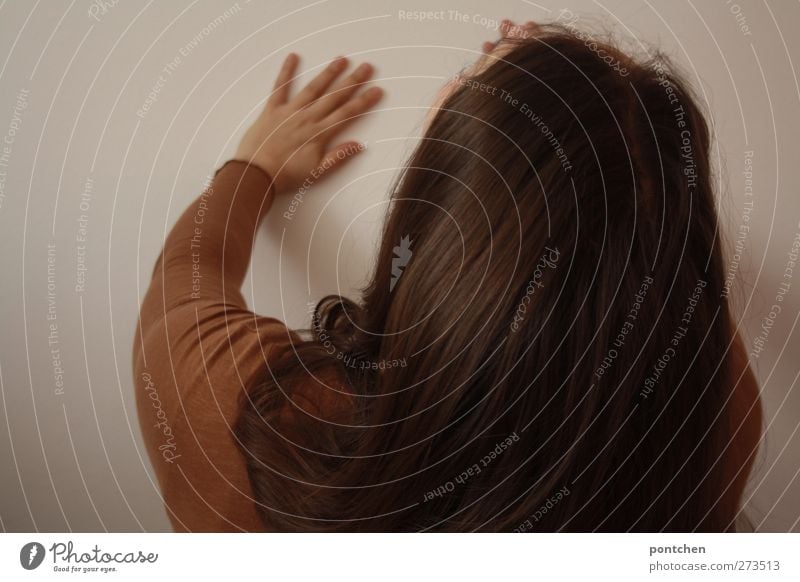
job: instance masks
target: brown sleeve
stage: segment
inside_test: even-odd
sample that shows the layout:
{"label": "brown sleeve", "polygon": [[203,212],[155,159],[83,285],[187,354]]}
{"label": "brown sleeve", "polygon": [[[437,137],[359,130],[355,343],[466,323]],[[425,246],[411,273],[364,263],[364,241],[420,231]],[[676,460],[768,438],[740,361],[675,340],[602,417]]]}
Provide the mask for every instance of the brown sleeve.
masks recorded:
{"label": "brown sleeve", "polygon": [[167,237],[142,304],[133,353],[136,396],[141,428],[170,519],[176,531],[250,531],[263,529],[256,512],[242,454],[238,450],[232,429],[243,391],[268,370],[267,358],[273,346],[297,339],[278,319],[257,316],[248,310],[240,289],[250,260],[251,250],[258,224],[272,202],[269,175],[245,162],[229,161],[216,174],[210,187],[186,209]]}

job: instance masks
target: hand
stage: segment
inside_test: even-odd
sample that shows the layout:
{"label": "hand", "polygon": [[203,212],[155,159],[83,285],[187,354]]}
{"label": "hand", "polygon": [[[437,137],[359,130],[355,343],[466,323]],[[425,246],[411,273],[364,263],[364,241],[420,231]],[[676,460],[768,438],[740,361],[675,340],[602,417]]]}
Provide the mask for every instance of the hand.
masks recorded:
{"label": "hand", "polygon": [[364,149],[358,142],[348,141],[331,147],[332,139],[352,122],[375,105],[382,96],[382,90],[376,87],[358,92],[373,74],[373,67],[365,62],[345,78],[334,84],[336,80],[347,67],[347,59],[340,57],[333,61],[295,96],[290,98],[291,83],[299,60],[293,52],[286,57],[276,81],[274,89],[260,115],[243,137],[234,158],[245,161],[264,169],[272,178],[276,194],[298,189],[309,176],[317,178]]}
{"label": "hand", "polygon": [[490,41],[484,42],[482,46],[482,51],[487,54],[492,52],[501,42],[507,39],[515,39],[522,40],[532,38],[538,31],[539,27],[535,22],[529,21],[522,25],[518,25],[505,18],[501,23],[500,30],[501,37],[499,41],[492,42]]}
{"label": "hand", "polygon": [[483,54],[468,68],[464,71],[466,76],[473,76],[482,72],[499,59],[503,59],[516,45],[508,40],[523,40],[533,38],[540,28],[536,23],[530,21],[523,25],[516,25],[511,21],[506,19],[501,22],[500,29],[500,34],[501,38],[497,41],[487,41],[482,44],[482,50]]}

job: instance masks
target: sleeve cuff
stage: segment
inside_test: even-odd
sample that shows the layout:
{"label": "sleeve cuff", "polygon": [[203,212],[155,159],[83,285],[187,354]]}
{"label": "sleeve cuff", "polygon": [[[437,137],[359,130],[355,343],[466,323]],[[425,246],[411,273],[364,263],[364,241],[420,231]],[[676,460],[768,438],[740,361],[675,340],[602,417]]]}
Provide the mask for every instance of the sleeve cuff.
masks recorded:
{"label": "sleeve cuff", "polygon": [[243,177],[247,177],[248,181],[263,182],[264,187],[264,191],[271,189],[273,180],[267,171],[256,165],[242,160],[230,159],[215,171],[214,178],[216,179],[218,175],[231,176],[239,175]]}

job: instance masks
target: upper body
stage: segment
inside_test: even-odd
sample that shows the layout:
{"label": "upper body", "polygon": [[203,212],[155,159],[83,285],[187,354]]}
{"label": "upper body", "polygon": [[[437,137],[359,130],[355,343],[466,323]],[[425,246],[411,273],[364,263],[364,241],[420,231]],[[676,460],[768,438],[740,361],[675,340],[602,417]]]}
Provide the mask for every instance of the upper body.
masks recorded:
{"label": "upper body", "polygon": [[[258,531],[287,528],[287,514],[298,512],[292,519],[330,520],[329,516],[313,509],[316,496],[323,500],[327,487],[349,490],[363,477],[363,489],[392,480],[397,464],[410,463],[396,481],[415,472],[408,457],[396,456],[395,464],[358,465],[351,481],[338,481],[328,459],[325,471],[315,468],[312,454],[366,460],[370,437],[356,445],[326,431],[371,424],[357,398],[363,394],[347,370],[324,362],[282,384],[280,375],[292,369],[285,361],[305,340],[276,318],[257,315],[249,310],[240,289],[248,267],[255,232],[276,198],[296,188],[313,167],[332,167],[358,149],[351,141],[332,148],[330,139],[351,119],[372,107],[380,95],[355,92],[370,74],[362,70],[330,88],[343,65],[332,65],[294,99],[287,88],[297,60],[290,56],[261,118],[245,137],[237,155],[218,170],[209,188],[184,212],[167,237],[142,305],[134,352],[136,393],[141,426],[173,527],[179,531]],[[721,323],[729,337],[716,365],[727,384],[718,389],[727,396],[709,421],[722,441],[706,475],[716,496],[712,504],[728,530],[739,513],[743,493],[761,435],[761,412],[758,391],[741,339],[728,321]],[[693,383],[696,372],[671,387],[651,380],[646,390],[636,386],[640,411],[662,397],[665,409],[684,398],[682,390],[697,389],[699,403],[714,376]],[[425,393],[407,399],[397,396],[386,405],[418,435],[431,420],[421,420],[431,407],[448,408],[446,396],[430,401]],[[393,298],[420,312],[428,308],[424,274],[407,265],[405,272],[394,270]],[[692,430],[683,426],[706,419],[687,405],[684,424],[677,419],[665,420],[658,410],[646,412],[654,425],[661,421],[667,431]],[[546,299],[544,277],[522,277],[529,305]],[[398,451],[418,443],[381,430],[379,446]],[[375,362],[412,355],[385,343],[373,352]],[[588,448],[587,457],[578,456],[576,467],[587,468],[611,447]],[[509,338],[536,318],[515,308]],[[403,327],[402,318],[386,307],[380,331]],[[439,373],[431,367],[440,353],[443,367],[448,353],[441,348],[429,362],[407,373]],[[611,365],[597,385],[614,376],[613,390],[628,380]],[[587,411],[587,417],[616,423],[599,400],[597,411]],[[663,481],[680,476],[694,451],[687,447],[683,466],[677,463]],[[366,341],[350,351],[341,343],[339,354],[359,356],[374,344]],[[399,370],[376,370],[373,383],[388,382]],[[578,409],[582,402],[566,394],[558,410]],[[322,323],[336,336],[336,318],[323,311]],[[381,284],[388,280],[391,252],[384,252]],[[472,409],[453,404],[450,424]],[[658,443],[679,461],[667,433]],[[403,523],[398,529],[425,529],[430,524],[418,521]],[[511,473],[514,468],[501,465],[505,459],[492,457],[491,467]],[[554,241],[549,237],[550,260],[541,264],[555,269]],[[449,371],[446,379],[455,387],[468,381]],[[423,487],[421,505],[433,506],[433,496]],[[610,344],[595,339],[599,354],[609,354]],[[477,385],[492,390],[497,381],[488,376]],[[517,441],[528,426],[510,424]],[[661,458],[654,454],[652,467],[641,467],[642,480]],[[418,270],[430,271],[421,248]],[[393,233],[383,245],[391,251],[398,243]],[[445,484],[453,472],[446,467],[437,479]],[[489,443],[508,433],[494,427]],[[597,518],[591,528],[616,528]],[[665,354],[664,345],[655,345],[651,357]],[[412,285],[419,304],[415,306],[406,291]],[[706,438],[707,428],[697,427],[698,443]],[[369,315],[381,312],[381,304],[373,302]],[[595,430],[590,419],[582,425],[586,433]],[[537,455],[537,448],[523,438],[524,446]],[[607,337],[619,337],[617,321]],[[644,426],[640,442],[652,437]],[[508,461],[518,452],[509,444]],[[297,112],[313,115],[315,125]],[[542,434],[555,433],[546,422]],[[516,401],[496,404],[506,410]],[[436,462],[448,467],[449,455]],[[479,527],[473,519],[462,528]],[[478,255],[472,268],[484,264]],[[604,398],[615,402],[616,391]],[[472,425],[476,434],[487,429]],[[643,289],[638,278],[632,288]],[[466,468],[460,459],[452,466]],[[492,359],[487,346],[484,360]],[[706,324],[699,314],[696,325]],[[628,459],[617,452],[621,464]],[[468,405],[480,407],[483,399]]]}

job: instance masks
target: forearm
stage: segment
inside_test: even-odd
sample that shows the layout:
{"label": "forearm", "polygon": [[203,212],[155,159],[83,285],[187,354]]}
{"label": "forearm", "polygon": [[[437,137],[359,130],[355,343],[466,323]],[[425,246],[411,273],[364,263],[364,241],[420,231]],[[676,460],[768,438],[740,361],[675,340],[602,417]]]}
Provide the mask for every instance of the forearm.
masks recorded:
{"label": "forearm", "polygon": [[192,203],[179,219],[167,238],[141,309],[140,326],[143,333],[173,309],[193,301],[212,301],[246,308],[240,289],[248,267],[254,238],[260,220],[271,205],[273,192],[289,192],[300,186],[315,169],[322,167],[329,171],[362,150],[357,142],[345,142],[332,147],[332,139],[350,123],[375,105],[382,94],[377,88],[358,92],[373,73],[370,65],[359,67],[334,87],[334,82],[347,66],[346,58],[335,59],[295,97],[290,97],[290,88],[298,61],[297,55],[290,54],[285,61],[272,92],[261,114],[245,134],[236,153],[236,159],[250,162],[230,161],[217,172],[209,190]]}
{"label": "forearm", "polygon": [[246,307],[240,289],[248,268],[254,239],[259,224],[272,202],[271,179],[263,170],[239,161],[230,161],[219,169],[210,185],[183,213],[170,232],[155,266],[149,290],[142,306],[142,325],[159,318],[180,305],[197,300],[212,300]]}

